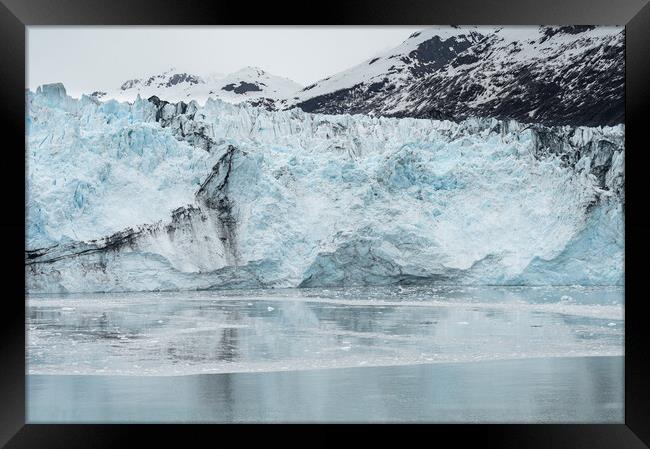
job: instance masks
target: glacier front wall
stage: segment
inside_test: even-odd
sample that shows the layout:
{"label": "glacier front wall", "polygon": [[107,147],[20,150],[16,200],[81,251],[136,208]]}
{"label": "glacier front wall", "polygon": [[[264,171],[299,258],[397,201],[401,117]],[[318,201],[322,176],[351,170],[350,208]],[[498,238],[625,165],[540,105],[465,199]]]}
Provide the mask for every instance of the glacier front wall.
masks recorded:
{"label": "glacier front wall", "polygon": [[49,85],[27,94],[27,281],[29,292],[66,292],[375,285],[402,283],[570,285],[617,285],[623,282],[624,127],[593,128],[545,127],[486,119],[469,119],[462,122],[309,114],[296,109],[278,112],[210,100],[203,105],[137,99],[133,104],[69,98],[62,85]]}

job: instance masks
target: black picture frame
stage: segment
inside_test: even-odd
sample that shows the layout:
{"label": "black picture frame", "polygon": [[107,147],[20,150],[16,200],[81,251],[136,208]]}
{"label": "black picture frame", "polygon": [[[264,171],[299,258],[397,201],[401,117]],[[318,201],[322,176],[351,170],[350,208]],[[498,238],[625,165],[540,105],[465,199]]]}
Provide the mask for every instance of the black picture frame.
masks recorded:
{"label": "black picture frame", "polygon": [[[28,447],[68,448],[129,447],[134,446],[134,433],[144,433],[150,444],[157,440],[198,444],[199,433],[207,434],[215,446],[225,431],[209,425],[195,426],[39,425],[25,424],[25,304],[19,299],[25,295],[24,272],[25,202],[24,190],[25,158],[19,149],[24,147],[26,25],[235,25],[246,24],[309,25],[427,25],[474,24],[478,25],[577,24],[626,25],[626,139],[625,270],[625,425],[492,425],[374,426],[369,432],[383,439],[387,434],[405,442],[422,438],[433,443],[449,437],[458,445],[471,441],[487,447],[548,448],[552,447],[591,448],[639,448],[650,446],[650,358],[647,346],[650,341],[644,304],[644,275],[650,220],[645,218],[646,180],[644,175],[649,159],[645,125],[650,96],[650,6],[647,0],[448,0],[444,2],[369,0],[313,2],[267,2],[256,4],[246,2],[145,0],[0,0],[0,100],[2,119],[2,209],[0,223],[4,253],[4,299],[1,306],[0,347],[0,444],[9,448]],[[337,432],[309,429],[312,438],[317,435],[320,444],[341,444]],[[246,443],[255,433],[242,426],[229,426],[228,435]],[[265,426],[264,437],[273,438],[284,426]]]}

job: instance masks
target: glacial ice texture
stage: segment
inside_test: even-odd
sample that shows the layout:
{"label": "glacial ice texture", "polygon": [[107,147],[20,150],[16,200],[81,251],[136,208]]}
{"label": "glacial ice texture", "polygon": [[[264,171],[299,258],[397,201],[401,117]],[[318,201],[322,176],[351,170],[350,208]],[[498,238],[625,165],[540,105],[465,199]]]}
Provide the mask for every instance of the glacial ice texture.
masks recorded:
{"label": "glacial ice texture", "polygon": [[439,284],[622,285],[623,273],[624,127],[545,127],[486,119],[469,119],[461,122],[309,114],[296,109],[278,112],[209,100],[204,106],[137,99],[134,103],[100,102],[91,98],[70,99],[61,85],[51,85],[27,94],[28,184],[28,285],[31,292],[74,292],[281,287],[314,287],[401,284]]}

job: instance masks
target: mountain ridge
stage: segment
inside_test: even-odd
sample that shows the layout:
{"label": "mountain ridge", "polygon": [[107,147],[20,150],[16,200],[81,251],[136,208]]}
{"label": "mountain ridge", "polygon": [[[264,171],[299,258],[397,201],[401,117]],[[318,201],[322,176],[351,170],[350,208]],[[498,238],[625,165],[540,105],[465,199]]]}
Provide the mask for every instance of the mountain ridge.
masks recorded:
{"label": "mountain ridge", "polygon": [[595,126],[624,123],[624,29],[619,27],[573,26],[541,27],[458,27],[430,28],[414,34],[398,46],[345,71],[308,86],[286,103],[285,107],[297,106],[307,112],[324,113],[356,113],[394,117],[441,118],[460,120],[470,117],[489,117],[555,125]]}
{"label": "mountain ridge", "polygon": [[124,81],[119,89],[108,92],[93,91],[93,97],[103,100],[113,98],[119,101],[134,101],[138,94],[145,99],[154,96],[169,102],[196,100],[203,103],[209,98],[217,98],[230,103],[245,102],[271,110],[301,109],[306,112],[325,114],[361,114],[374,116],[423,118],[459,121],[471,117],[487,117],[548,125],[597,126],[624,123],[624,27],[574,26],[532,26],[518,27],[456,26],[427,28],[413,34],[396,47],[379,53],[352,67],[305,86],[255,67],[246,67],[229,75],[213,74],[205,77],[172,69],[160,74]]}
{"label": "mountain ridge", "polygon": [[275,101],[284,98],[303,86],[287,78],[271,74],[258,67],[248,66],[229,74],[212,73],[204,76],[172,68],[157,74],[152,74],[139,78],[125,80],[119,87],[102,91],[98,90],[89,94],[100,101],[113,100],[134,102],[138,95],[143,98],[155,96],[169,102],[188,101],[193,100],[203,103],[209,98],[216,98],[230,103]]}

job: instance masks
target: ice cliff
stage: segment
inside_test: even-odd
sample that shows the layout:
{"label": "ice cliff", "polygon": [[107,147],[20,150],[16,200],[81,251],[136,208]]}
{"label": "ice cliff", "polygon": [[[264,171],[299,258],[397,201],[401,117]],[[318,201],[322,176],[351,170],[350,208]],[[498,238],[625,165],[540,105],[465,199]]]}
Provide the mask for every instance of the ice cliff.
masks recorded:
{"label": "ice cliff", "polygon": [[310,114],[297,109],[274,112],[259,108],[210,100],[203,106],[137,98],[133,103],[101,102],[89,97],[68,98],[62,85],[47,85],[27,94],[27,132],[28,202],[26,267],[28,289],[33,292],[53,292],[340,286],[403,283],[492,284],[623,284],[624,127],[549,127],[488,119],[468,119],[457,123],[422,119]]}

